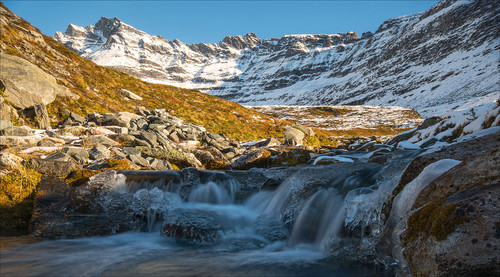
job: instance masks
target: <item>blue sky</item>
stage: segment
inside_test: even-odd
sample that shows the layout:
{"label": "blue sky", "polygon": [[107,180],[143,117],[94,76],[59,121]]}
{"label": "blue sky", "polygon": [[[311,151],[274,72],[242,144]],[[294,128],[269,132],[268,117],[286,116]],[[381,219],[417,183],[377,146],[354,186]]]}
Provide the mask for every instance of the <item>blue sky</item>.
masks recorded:
{"label": "blue sky", "polygon": [[421,0],[407,1],[403,0],[381,1],[374,0],[362,1],[157,1],[47,1],[31,1],[7,0],[3,3],[12,11],[40,29],[44,33],[51,36],[57,31],[65,31],[68,24],[72,23],[81,26],[94,25],[101,16],[119,18],[126,23],[153,35],[160,35],[169,40],[178,39],[187,43],[207,42],[220,42],[226,35],[243,35],[252,31],[264,39],[278,37],[288,34],[330,34],[351,31],[361,33],[367,31],[375,31],[381,23],[390,18],[425,11],[439,0]]}

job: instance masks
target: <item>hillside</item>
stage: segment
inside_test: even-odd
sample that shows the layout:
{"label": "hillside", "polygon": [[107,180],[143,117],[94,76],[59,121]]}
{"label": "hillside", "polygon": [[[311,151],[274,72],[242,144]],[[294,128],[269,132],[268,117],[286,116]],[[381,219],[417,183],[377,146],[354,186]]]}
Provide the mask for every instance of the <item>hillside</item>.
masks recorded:
{"label": "hillside", "polygon": [[[56,122],[68,115],[70,111],[84,116],[93,112],[102,113],[124,111],[134,111],[141,106],[147,109],[164,108],[172,115],[182,118],[188,123],[203,124],[209,131],[217,133],[224,133],[230,137],[239,140],[259,139],[264,137],[277,136],[281,133],[282,121],[246,108],[238,104],[191,89],[184,89],[172,86],[147,83],[120,71],[98,65],[77,55],[52,38],[44,35],[35,27],[28,22],[12,13],[4,4],[0,2],[0,26],[1,30],[0,47],[2,53],[20,57],[30,62],[56,78],[57,82],[63,85],[79,97],[76,101],[73,97],[57,97],[47,108],[52,121]],[[142,97],[144,100],[127,100],[119,93],[121,89],[129,90]]]}
{"label": "hillside", "polygon": [[202,43],[189,45],[177,40],[172,41],[140,31],[116,18],[101,18],[96,24],[84,28],[70,24],[65,33],[57,32],[54,37],[78,54],[99,64],[121,70],[144,80],[198,89],[246,105],[358,105],[399,106],[416,109],[422,115],[429,116],[494,100],[500,96],[498,80],[500,75],[498,68],[500,41],[497,27],[500,17],[500,2],[495,0],[443,0],[424,12],[390,19],[383,23],[374,34],[367,32],[360,37],[354,32],[318,35],[289,35],[279,38],[261,40],[253,33],[242,36],[227,37],[219,43]]}

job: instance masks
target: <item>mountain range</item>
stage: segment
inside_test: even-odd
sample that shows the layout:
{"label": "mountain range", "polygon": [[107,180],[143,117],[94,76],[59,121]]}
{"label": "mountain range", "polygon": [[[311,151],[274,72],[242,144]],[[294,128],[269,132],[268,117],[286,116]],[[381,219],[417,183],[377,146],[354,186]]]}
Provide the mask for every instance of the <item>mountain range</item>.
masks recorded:
{"label": "mountain range", "polygon": [[253,32],[243,36],[228,36],[218,43],[186,44],[176,39],[172,41],[140,31],[116,18],[102,18],[93,26],[81,27],[70,24],[65,33],[57,32],[53,37],[73,51],[97,64],[118,69],[146,81],[196,89],[245,105],[268,105],[275,104],[298,105],[366,105],[401,106],[415,109],[425,116],[467,107],[500,98],[499,71],[499,40],[500,2],[495,0],[442,0],[425,12],[393,18],[384,22],[375,33],[366,32],[360,37],[354,32],[320,35],[289,35],[279,38],[261,40]]}

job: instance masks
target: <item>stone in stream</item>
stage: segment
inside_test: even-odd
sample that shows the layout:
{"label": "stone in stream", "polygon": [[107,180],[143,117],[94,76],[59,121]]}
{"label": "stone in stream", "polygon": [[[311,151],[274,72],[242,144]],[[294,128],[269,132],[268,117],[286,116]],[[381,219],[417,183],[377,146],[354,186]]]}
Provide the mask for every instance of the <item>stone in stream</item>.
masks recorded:
{"label": "stone in stream", "polygon": [[218,232],[222,227],[219,216],[214,212],[203,210],[177,209],[174,210],[164,219],[161,234],[166,237],[169,237],[192,243],[206,245],[214,244],[218,238]]}

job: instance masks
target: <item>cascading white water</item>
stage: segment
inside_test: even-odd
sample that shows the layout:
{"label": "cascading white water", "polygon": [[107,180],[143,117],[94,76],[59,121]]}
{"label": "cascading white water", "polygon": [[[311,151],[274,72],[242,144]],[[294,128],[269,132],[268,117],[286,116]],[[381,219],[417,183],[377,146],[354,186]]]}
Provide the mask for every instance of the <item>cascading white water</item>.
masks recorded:
{"label": "cascading white water", "polygon": [[336,189],[330,188],[329,190],[321,189],[308,199],[294,224],[292,233],[288,242],[291,247],[303,243],[309,243],[313,244],[319,249],[325,251],[329,245],[338,235],[338,233],[343,224],[345,215],[344,202],[343,198]]}
{"label": "cascading white water", "polygon": [[199,186],[191,192],[188,198],[189,202],[207,203],[214,204],[229,204],[233,202],[234,196],[230,194],[227,190],[213,182],[209,182]]}

